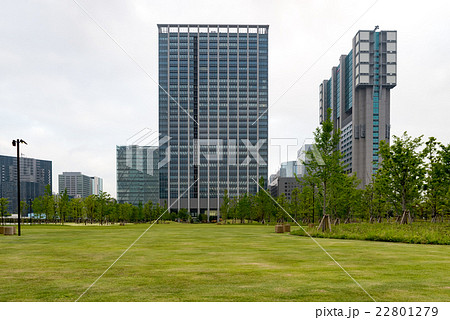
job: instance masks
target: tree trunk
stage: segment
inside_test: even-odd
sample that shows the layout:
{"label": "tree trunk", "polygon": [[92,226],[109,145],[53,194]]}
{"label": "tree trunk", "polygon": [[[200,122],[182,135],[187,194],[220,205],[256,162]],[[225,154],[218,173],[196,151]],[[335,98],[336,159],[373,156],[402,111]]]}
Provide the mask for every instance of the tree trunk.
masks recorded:
{"label": "tree trunk", "polygon": [[331,227],[330,216],[328,215],[324,215],[319,225],[318,229],[321,229],[323,233],[324,232],[329,231],[331,232]]}
{"label": "tree trunk", "polygon": [[312,199],[312,222],[314,225],[315,219],[315,187],[313,184]]}
{"label": "tree trunk", "polygon": [[405,224],[412,223],[412,220],[411,215],[409,211],[410,210],[405,210],[401,218],[400,223],[401,224]]}
{"label": "tree trunk", "polygon": [[404,213],[407,209],[406,208],[406,191],[404,187],[402,190],[402,210]]}

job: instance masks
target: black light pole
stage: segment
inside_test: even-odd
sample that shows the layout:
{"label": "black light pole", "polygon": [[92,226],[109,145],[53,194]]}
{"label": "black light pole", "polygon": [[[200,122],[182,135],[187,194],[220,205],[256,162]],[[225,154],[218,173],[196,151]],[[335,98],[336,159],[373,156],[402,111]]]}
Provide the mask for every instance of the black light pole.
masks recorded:
{"label": "black light pole", "polygon": [[21,236],[21,218],[20,201],[21,203],[20,196],[20,154],[19,147],[20,143],[28,144],[23,140],[21,139],[17,139],[12,141],[12,145],[17,147],[17,199],[18,207],[17,205],[18,211],[18,236]]}

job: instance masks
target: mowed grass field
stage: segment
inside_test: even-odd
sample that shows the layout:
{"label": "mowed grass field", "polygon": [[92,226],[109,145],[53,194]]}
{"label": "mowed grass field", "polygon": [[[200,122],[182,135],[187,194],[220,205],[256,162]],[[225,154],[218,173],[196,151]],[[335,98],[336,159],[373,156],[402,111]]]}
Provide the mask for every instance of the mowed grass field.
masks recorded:
{"label": "mowed grass field", "polygon": [[[274,233],[274,226],[249,225],[179,224],[155,224],[79,301],[372,301],[310,238]],[[75,301],[122,253],[149,225],[121,226],[64,226],[44,225],[23,227],[23,237],[11,236],[0,236],[0,301]],[[450,247],[443,245],[425,245],[330,239],[316,239],[377,301],[450,301]]]}

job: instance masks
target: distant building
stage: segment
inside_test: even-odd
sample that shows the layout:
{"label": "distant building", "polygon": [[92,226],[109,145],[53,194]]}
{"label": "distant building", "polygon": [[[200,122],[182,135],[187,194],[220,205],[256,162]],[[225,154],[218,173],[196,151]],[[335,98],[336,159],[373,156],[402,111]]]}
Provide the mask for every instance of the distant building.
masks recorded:
{"label": "distant building", "polygon": [[299,169],[300,169],[298,161],[289,161],[287,162],[283,162],[280,169],[279,174],[280,177],[294,177],[295,179],[295,175],[299,175]]}
{"label": "distant building", "polygon": [[117,201],[120,203],[129,203],[134,205],[145,204],[150,200],[155,204],[159,202],[159,171],[158,167],[159,159],[159,151],[158,147],[152,146],[145,146],[129,145],[127,146],[116,146],[116,153],[117,187]]}
{"label": "distant building", "polygon": [[297,180],[296,175],[299,179],[302,176],[300,171],[302,167],[301,166],[299,161],[288,161],[282,163],[280,168],[276,174],[270,176],[271,178],[269,185],[269,190],[273,198],[279,197],[283,193],[289,201],[291,198],[292,191],[296,188],[300,189],[300,185]]}
{"label": "distant building", "polygon": [[103,179],[98,177],[91,177],[92,189],[92,194],[97,195],[99,195],[102,191],[103,193]]}
{"label": "distant building", "polygon": [[99,193],[103,191],[103,180],[98,177],[92,177],[84,175],[80,172],[64,172],[58,176],[58,183],[59,187],[58,190],[61,195],[66,189],[68,195],[72,198],[85,198],[89,196],[94,194],[98,195]]}
{"label": "distant building", "polygon": [[276,179],[279,177],[279,171],[275,174],[270,175],[269,179],[269,183],[267,184],[270,184]]}
{"label": "distant building", "polygon": [[[28,203],[36,198],[44,195],[46,186],[49,185],[52,187],[52,161],[29,158],[20,157],[20,174],[21,200]],[[8,198],[9,202],[8,211],[17,213],[17,158],[9,156],[0,156],[0,198]]]}
{"label": "distant building", "polygon": [[297,160],[299,168],[298,169],[298,175],[301,177],[305,176],[307,173],[306,167],[310,160],[309,159],[308,154],[312,149],[313,144],[305,144],[298,150],[297,155]]}
{"label": "distant building", "polygon": [[[340,150],[344,155],[343,161],[347,166],[347,173],[356,172],[363,186],[369,183],[373,174],[378,170],[380,158],[378,154],[380,141],[384,140],[389,144],[390,136],[390,90],[396,86],[397,80],[397,31],[359,30],[353,39],[352,48],[348,54],[340,57],[338,66],[332,68],[331,77],[320,84],[319,113],[321,124],[329,115],[335,127],[341,130]],[[331,114],[326,114],[330,108]]]}
{"label": "distant building", "polygon": [[296,188],[301,189],[301,187],[299,183],[295,177],[283,177],[279,176],[269,185],[269,189],[272,197],[275,198],[279,197],[282,194],[284,194],[288,200],[291,200],[292,191]]}

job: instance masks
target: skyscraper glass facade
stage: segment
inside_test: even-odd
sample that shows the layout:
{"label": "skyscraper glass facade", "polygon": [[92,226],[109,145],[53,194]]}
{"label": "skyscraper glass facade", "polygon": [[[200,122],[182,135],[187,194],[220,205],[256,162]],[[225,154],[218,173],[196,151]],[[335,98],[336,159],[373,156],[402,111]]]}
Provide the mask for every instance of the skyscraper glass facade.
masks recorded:
{"label": "skyscraper glass facade", "polygon": [[[36,198],[44,195],[46,186],[49,185],[51,190],[52,184],[52,162],[47,160],[43,160],[21,157],[20,160],[20,176],[21,180],[20,187],[21,191],[20,199],[28,203],[31,198],[32,202]],[[8,212],[13,213],[11,212],[17,213],[17,158],[8,156],[0,156],[0,198],[7,198],[9,201],[8,208]]]}
{"label": "skyscraper glass facade", "polygon": [[352,108],[353,94],[353,72],[352,74],[353,68],[353,50],[351,50],[347,55],[345,58],[345,112],[350,112],[351,108]]}
{"label": "skyscraper glass facade", "polygon": [[159,173],[158,169],[159,155],[158,147],[150,146],[145,146],[129,145],[127,146],[116,146],[117,189],[117,201],[120,203],[129,203],[136,206],[152,201],[154,204],[159,202]]}
{"label": "skyscraper glass facade", "polygon": [[203,212],[210,214],[219,210],[221,199],[226,188],[231,196],[247,193],[255,193],[257,189],[256,181],[262,176],[267,181],[268,139],[268,26],[230,25],[159,25],[159,106],[160,162],[166,162],[160,169],[160,200],[174,205],[172,209],[186,208],[194,215]]}

